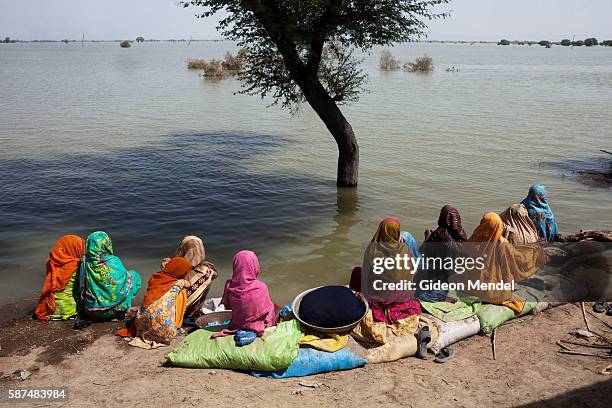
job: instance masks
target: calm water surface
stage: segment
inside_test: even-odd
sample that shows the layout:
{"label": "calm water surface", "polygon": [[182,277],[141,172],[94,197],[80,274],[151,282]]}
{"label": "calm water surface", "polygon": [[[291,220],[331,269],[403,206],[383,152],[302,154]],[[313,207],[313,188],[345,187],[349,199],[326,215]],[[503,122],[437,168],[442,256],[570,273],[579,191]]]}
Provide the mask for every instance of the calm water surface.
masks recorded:
{"label": "calm water surface", "polygon": [[[433,57],[437,69],[430,75],[378,71],[379,48],[365,58],[364,67],[369,74],[369,91],[358,103],[344,109],[362,147],[359,190],[337,191],[335,184],[336,148],[331,136],[308,107],[296,118],[276,108],[268,108],[269,100],[235,94],[241,84],[232,79],[220,82],[205,81],[185,68],[185,59],[221,57],[232,43],[195,43],[146,43],[122,50],[117,44],[0,44],[0,214],[0,304],[21,299],[40,289],[47,253],[61,234],[85,235],[100,228],[108,232],[126,265],[147,277],[158,268],[160,258],[170,256],[182,236],[193,233],[204,238],[209,256],[222,271],[213,293],[220,294],[221,280],[231,276],[231,258],[237,250],[248,248],[258,252],[262,265],[262,279],[269,284],[275,301],[286,302],[303,289],[326,283],[346,283],[352,266],[361,262],[362,252],[381,218],[394,215],[421,241],[423,229],[434,226],[441,206],[450,203],[459,209],[470,232],[485,211],[500,211],[522,199],[533,182],[546,183],[562,232],[573,232],[580,228],[612,228],[610,190],[580,184],[551,164],[597,157],[599,149],[612,150],[612,48],[587,48],[412,44],[395,47],[392,52],[404,62],[426,53]],[[450,65],[460,72],[445,72]]]}

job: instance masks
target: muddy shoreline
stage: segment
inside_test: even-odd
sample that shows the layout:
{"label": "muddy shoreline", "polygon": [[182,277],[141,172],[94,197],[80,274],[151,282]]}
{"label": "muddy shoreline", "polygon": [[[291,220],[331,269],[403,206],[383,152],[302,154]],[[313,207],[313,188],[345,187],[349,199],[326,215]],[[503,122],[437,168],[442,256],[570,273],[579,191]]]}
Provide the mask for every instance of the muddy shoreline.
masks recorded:
{"label": "muddy shoreline", "polygon": [[[46,405],[72,407],[95,406],[137,406],[146,401],[154,406],[249,406],[284,407],[297,405],[304,407],[328,405],[346,407],[369,405],[392,406],[438,406],[445,407],[478,406],[568,407],[587,406],[591,408],[608,407],[612,388],[612,378],[599,372],[612,363],[612,359],[559,353],[558,340],[576,340],[568,333],[584,327],[580,304],[565,304],[499,327],[496,334],[496,359],[492,356],[491,337],[475,336],[455,344],[455,357],[445,364],[436,364],[430,359],[405,358],[391,363],[372,364],[360,369],[322,374],[309,377],[278,380],[253,377],[245,373],[227,370],[189,369],[170,367],[165,363],[165,354],[174,349],[181,339],[176,339],[170,346],[154,350],[143,350],[132,347],[112,333],[122,322],[97,323],[77,332],[73,330],[71,321],[43,324],[24,317],[0,324],[0,368],[2,372],[23,369],[32,372],[27,380],[0,379],[0,390],[12,388],[67,387],[70,391],[70,399],[64,403]],[[587,314],[592,329],[612,338],[612,316],[598,315],[599,319]],[[314,383],[322,384],[316,388],[301,385]]]}

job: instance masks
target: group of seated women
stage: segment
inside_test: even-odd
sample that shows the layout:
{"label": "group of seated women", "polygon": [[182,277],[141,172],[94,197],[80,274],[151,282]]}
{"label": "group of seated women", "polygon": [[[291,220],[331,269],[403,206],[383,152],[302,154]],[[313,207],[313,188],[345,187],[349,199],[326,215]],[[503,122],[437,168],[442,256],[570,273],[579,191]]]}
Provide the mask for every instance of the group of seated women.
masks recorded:
{"label": "group of seated women", "polygon": [[[168,344],[178,333],[186,317],[193,321],[200,315],[211,284],[218,274],[213,263],[207,261],[203,240],[194,236],[187,236],[181,241],[172,258],[163,258],[159,272],[151,274],[142,306],[133,308],[133,301],[142,283],[138,273],[125,267],[119,258],[114,255],[110,236],[98,230],[85,239],[70,235],[62,237],[52,249],[47,262],[47,273],[35,316],[42,321],[74,318],[78,313],[90,320],[122,319],[128,310],[136,311],[133,321],[117,334],[137,338],[148,343]],[[451,206],[443,206],[439,217],[437,229],[426,231],[424,244],[419,249],[414,238],[408,231],[401,231],[399,219],[386,218],[380,224],[371,241],[412,257],[420,257],[430,243],[443,243],[435,249],[453,255],[464,242],[480,243],[483,251],[499,251],[490,255],[485,274],[497,274],[503,278],[510,276],[519,280],[533,274],[545,261],[545,255],[528,257],[515,256],[514,247],[554,240],[557,233],[557,225],[547,202],[545,186],[533,185],[523,203],[513,205],[500,214],[486,213],[469,239],[463,229],[459,212]],[[277,308],[271,300],[267,286],[258,279],[260,268],[257,256],[252,251],[240,251],[234,256],[232,278],[225,283],[222,304],[233,313],[229,327],[215,334],[219,336],[249,333],[259,337],[266,328],[277,324]],[[419,300],[440,301],[446,298],[446,291],[417,292],[413,295],[407,295],[404,299],[370,303],[374,320],[389,323],[421,312]],[[361,266],[353,270],[349,286],[357,292],[361,292]],[[492,299],[516,310],[520,308],[520,301],[509,296],[505,299]],[[448,271],[427,270],[427,278],[448,279]],[[372,261],[373,253],[365,251],[363,269]],[[413,279],[418,280],[423,272],[419,270]]]}

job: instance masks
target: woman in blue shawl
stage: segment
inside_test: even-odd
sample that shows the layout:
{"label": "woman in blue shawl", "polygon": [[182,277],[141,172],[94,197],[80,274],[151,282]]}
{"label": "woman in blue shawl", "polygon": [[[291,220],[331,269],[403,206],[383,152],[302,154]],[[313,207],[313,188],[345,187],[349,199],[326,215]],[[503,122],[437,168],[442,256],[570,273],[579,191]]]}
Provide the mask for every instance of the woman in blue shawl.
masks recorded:
{"label": "woman in blue shawl", "polygon": [[83,300],[84,310],[88,316],[98,319],[110,319],[118,316],[129,309],[132,305],[132,301],[142,284],[139,274],[135,271],[126,269],[120,259],[113,255],[113,251],[111,239],[105,232],[98,231],[89,235],[85,243],[85,254],[82,259],[80,273],[80,292]]}
{"label": "woman in blue shawl", "polygon": [[404,242],[407,245],[411,252],[411,255],[416,258],[419,259],[421,258],[421,254],[417,245],[417,243],[413,235],[410,233],[406,231],[401,231],[400,236],[400,242]]}
{"label": "woman in blue shawl", "polygon": [[544,185],[538,184],[533,184],[530,189],[527,197],[521,202],[528,210],[529,216],[536,228],[540,237],[544,238],[547,241],[553,241],[557,235],[557,224],[554,215],[547,202],[548,193]]}

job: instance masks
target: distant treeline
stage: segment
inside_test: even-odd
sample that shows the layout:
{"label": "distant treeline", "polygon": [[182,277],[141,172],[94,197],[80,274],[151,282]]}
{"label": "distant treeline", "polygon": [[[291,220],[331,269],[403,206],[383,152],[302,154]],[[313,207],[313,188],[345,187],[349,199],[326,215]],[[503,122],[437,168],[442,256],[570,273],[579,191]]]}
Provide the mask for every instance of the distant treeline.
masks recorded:
{"label": "distant treeline", "polygon": [[[0,43],[69,43],[79,43],[83,42],[88,43],[120,43],[127,40],[87,40],[75,39],[53,40],[23,40],[13,39],[9,37],[5,37]],[[226,40],[218,39],[165,39],[161,40],[157,39],[143,39],[142,37],[138,37],[135,41],[138,42],[173,42],[171,43],[180,42],[221,42]]]}
{"label": "distant treeline", "polygon": [[[548,47],[553,45],[568,46],[612,46],[612,40],[607,40],[599,42],[596,38],[592,37],[584,40],[574,40],[564,39],[560,41],[554,42],[548,40],[532,41],[503,39],[497,42],[491,41],[477,41],[455,40],[416,40],[415,42],[423,43],[442,44],[487,44],[510,45],[528,45],[526,46],[538,45]],[[25,40],[13,39],[10,37],[5,37],[0,43],[79,43],[83,42],[88,43],[120,43],[127,40],[87,40],[79,39],[47,40]],[[228,40],[220,39],[145,39],[142,37],[137,37],[135,42],[169,42],[173,43],[196,42],[224,42]]]}
{"label": "distant treeline", "polygon": [[544,46],[549,48],[553,45],[568,46],[577,46],[579,47],[584,46],[588,47],[600,45],[601,46],[612,46],[612,40],[607,40],[600,42],[595,37],[591,37],[584,40],[576,40],[564,39],[560,41],[556,42],[552,42],[548,40],[532,41],[510,41],[506,39],[501,40],[496,44],[505,46],[510,45],[529,45],[527,46],[536,45]]}

